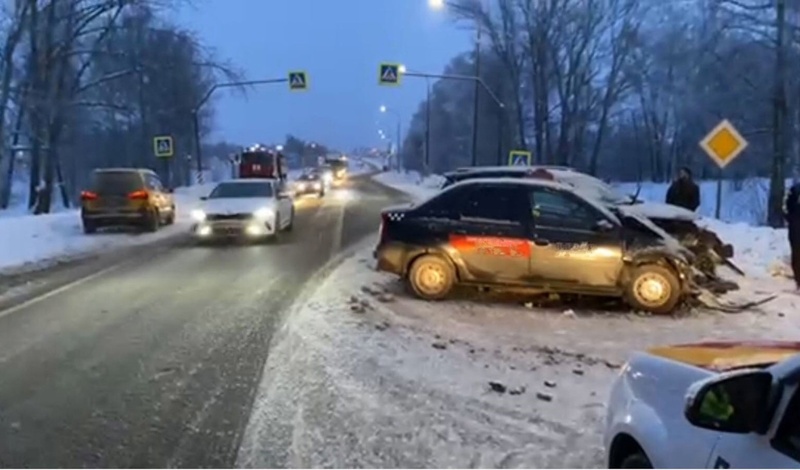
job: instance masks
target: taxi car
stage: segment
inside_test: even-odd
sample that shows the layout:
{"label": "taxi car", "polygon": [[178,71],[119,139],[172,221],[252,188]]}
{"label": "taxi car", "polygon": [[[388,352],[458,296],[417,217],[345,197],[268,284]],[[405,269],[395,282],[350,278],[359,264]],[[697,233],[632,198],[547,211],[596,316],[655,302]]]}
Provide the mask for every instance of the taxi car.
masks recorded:
{"label": "taxi car", "polygon": [[719,264],[724,264],[740,274],[744,274],[732,261],[735,247],[725,242],[714,232],[701,224],[699,214],[684,208],[660,202],[640,200],[637,195],[623,195],[610,185],[595,177],[568,167],[542,165],[527,167],[464,167],[444,175],[445,180],[443,188],[464,180],[491,177],[542,178],[561,183],[572,187],[586,196],[601,202],[605,206],[645,217],[678,240],[695,254],[695,266],[702,272],[712,278],[716,277],[715,267]]}
{"label": "taxi car", "polygon": [[423,299],[436,300],[446,298],[456,284],[503,289],[518,288],[535,291],[618,297],[636,309],[656,313],[670,313],[692,293],[691,253],[671,237],[645,218],[627,214],[616,214],[595,200],[587,198],[565,185],[545,180],[500,178],[469,180],[452,185],[423,203],[387,208],[382,213],[380,238],[374,254],[379,270],[395,274],[407,280],[414,293]]}
{"label": "taxi car", "polygon": [[608,468],[800,468],[800,343],[777,341],[742,342],[734,341],[718,341],[653,348],[633,355],[614,382],[608,404],[604,438]]}
{"label": "taxi car", "polygon": [[173,224],[176,214],[175,203],[171,189],[165,188],[157,174],[150,169],[124,168],[108,168],[93,171],[89,188],[81,192],[81,216],[84,233],[91,234],[101,228],[111,226],[133,226],[140,227],[148,231],[157,231],[162,224]]}
{"label": "taxi car", "polygon": [[206,240],[218,238],[240,238],[253,239],[276,238],[281,231],[289,231],[293,229],[295,211],[293,201],[282,186],[282,181],[277,179],[259,179],[252,178],[227,181],[218,184],[207,197],[200,198],[204,201],[201,207],[193,211],[191,215],[195,222],[190,229],[197,240]]}

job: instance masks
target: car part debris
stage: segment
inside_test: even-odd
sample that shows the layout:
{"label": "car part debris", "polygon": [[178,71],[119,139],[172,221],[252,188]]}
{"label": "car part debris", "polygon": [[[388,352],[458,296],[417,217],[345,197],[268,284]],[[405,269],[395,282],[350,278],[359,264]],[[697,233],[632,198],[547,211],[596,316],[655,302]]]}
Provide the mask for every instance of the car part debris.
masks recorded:
{"label": "car part debris", "polygon": [[771,295],[761,299],[740,304],[732,304],[721,301],[717,295],[706,289],[699,289],[698,294],[694,297],[694,301],[698,304],[696,306],[710,310],[719,311],[725,313],[740,313],[745,311],[765,304],[777,298],[777,295]]}

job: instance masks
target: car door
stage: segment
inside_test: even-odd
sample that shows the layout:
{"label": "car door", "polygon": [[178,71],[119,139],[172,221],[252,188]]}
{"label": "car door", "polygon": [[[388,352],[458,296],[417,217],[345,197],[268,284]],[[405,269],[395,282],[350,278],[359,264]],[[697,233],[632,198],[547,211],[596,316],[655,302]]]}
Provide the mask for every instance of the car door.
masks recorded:
{"label": "car door", "polygon": [[479,183],[470,188],[460,200],[456,222],[448,236],[449,246],[457,252],[469,277],[473,280],[482,282],[510,284],[523,284],[528,277],[530,248],[527,232],[529,226],[525,190],[517,185]]}
{"label": "car door", "polygon": [[543,186],[532,188],[528,193],[529,206],[533,222],[530,276],[543,281],[554,281],[603,288],[615,287],[623,266],[623,246],[618,224],[588,202],[568,191]]}
{"label": "car door", "polygon": [[[774,434],[760,435],[753,433],[745,434],[721,433],[707,463],[707,468],[800,468],[800,393],[796,385],[788,390],[790,398],[780,418]],[[782,411],[780,406],[778,412]]]}

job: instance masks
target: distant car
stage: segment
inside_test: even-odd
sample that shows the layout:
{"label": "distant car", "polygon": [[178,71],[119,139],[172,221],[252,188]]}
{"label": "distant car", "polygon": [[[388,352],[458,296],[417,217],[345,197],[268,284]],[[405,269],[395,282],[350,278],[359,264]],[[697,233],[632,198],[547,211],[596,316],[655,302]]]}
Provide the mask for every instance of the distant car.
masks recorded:
{"label": "distant car", "polygon": [[380,238],[375,254],[378,269],[405,278],[416,295],[429,301],[446,298],[456,284],[503,289],[523,289],[536,291],[619,297],[636,309],[662,314],[671,312],[693,292],[691,253],[647,219],[633,214],[618,216],[596,201],[565,185],[545,180],[500,178],[470,180],[452,185],[423,203],[387,208],[382,213]]}
{"label": "distant car", "polygon": [[724,243],[716,233],[698,225],[699,215],[684,208],[664,203],[640,200],[634,195],[624,195],[608,184],[597,178],[568,167],[546,166],[526,167],[467,167],[445,174],[444,188],[459,181],[478,178],[495,177],[510,177],[546,179],[568,185],[588,197],[594,198],[613,210],[646,217],[694,252],[696,267],[709,276],[714,277],[716,264],[724,263],[737,270],[731,263],[734,252],[733,245]]}
{"label": "distant car", "polygon": [[325,184],[320,173],[316,172],[307,172],[300,176],[294,183],[294,193],[299,196],[311,194],[315,194],[319,197],[323,197],[325,194]]}
{"label": "distant car", "polygon": [[96,169],[92,175],[89,188],[81,192],[81,216],[84,232],[88,234],[95,233],[98,229],[110,226],[136,226],[148,231],[157,231],[162,224],[172,224],[175,219],[176,210],[172,190],[165,188],[157,174],[150,169],[124,168]]}
{"label": "distant car", "polygon": [[192,216],[195,221],[191,230],[196,238],[202,240],[217,238],[240,238],[253,239],[274,238],[278,236],[279,232],[292,230],[294,221],[294,207],[292,199],[281,187],[281,181],[276,179],[242,179],[219,183],[204,200],[202,207],[192,212]]}
{"label": "distant car", "polygon": [[724,341],[659,347],[633,355],[614,382],[607,410],[604,441],[608,468],[800,468],[800,352],[800,343],[775,341],[749,342]]}

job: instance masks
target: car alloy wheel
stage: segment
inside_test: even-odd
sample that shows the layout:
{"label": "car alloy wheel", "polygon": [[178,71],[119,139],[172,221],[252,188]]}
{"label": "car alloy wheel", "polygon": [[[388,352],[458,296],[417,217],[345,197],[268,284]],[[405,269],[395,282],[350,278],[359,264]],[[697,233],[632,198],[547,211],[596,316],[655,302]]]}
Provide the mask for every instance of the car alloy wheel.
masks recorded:
{"label": "car alloy wheel", "polygon": [[413,262],[409,274],[409,281],[414,292],[420,297],[427,300],[436,300],[445,298],[451,290],[455,281],[455,277],[453,269],[447,261],[438,256],[432,255],[424,255]]}

